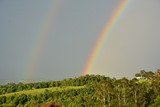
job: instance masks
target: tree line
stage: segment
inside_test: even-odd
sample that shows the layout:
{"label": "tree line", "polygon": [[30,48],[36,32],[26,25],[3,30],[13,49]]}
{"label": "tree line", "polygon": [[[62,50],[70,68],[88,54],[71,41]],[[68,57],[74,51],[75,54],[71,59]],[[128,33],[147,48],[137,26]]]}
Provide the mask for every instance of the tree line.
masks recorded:
{"label": "tree line", "polygon": [[[119,79],[107,77],[99,75],[91,75],[81,76],[77,78],[71,78],[60,81],[40,82],[36,83],[22,84],[24,83],[12,84],[2,85],[0,88],[1,92],[0,101],[0,105],[6,107],[4,106],[23,107],[30,107],[32,106],[37,107],[41,107],[44,103],[49,102],[55,102],[59,104],[59,106],[66,107],[121,107],[156,107],[160,106],[160,69],[155,72],[141,70],[139,73],[135,74],[135,78],[131,79],[123,78]],[[5,96],[6,92],[7,93],[15,92],[25,90],[32,90],[41,88],[56,87],[62,87],[65,86],[85,86],[84,88],[78,89],[74,89],[62,91],[57,91],[45,90],[44,93],[30,94],[13,94],[15,95]],[[13,87],[14,91],[12,89]],[[9,90],[11,91],[6,91]]]}

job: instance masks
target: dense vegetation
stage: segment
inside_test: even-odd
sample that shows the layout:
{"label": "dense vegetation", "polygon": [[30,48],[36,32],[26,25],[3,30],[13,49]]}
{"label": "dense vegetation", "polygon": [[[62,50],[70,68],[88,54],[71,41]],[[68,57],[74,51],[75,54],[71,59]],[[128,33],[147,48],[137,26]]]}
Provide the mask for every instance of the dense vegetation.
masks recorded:
{"label": "dense vegetation", "polygon": [[0,106],[5,107],[17,107],[15,106],[22,107],[39,107],[45,103],[48,102],[55,102],[59,105],[63,107],[156,107],[160,106],[160,69],[155,72],[150,72],[152,71],[147,72],[143,70],[139,73],[135,74],[136,77],[130,80],[126,78],[116,79],[98,75],[89,75],[83,76],[76,78],[71,78],[60,81],[52,81],[46,82],[30,83],[26,84],[22,83],[14,84],[16,83],[10,83],[6,85],[1,85],[0,88]]}

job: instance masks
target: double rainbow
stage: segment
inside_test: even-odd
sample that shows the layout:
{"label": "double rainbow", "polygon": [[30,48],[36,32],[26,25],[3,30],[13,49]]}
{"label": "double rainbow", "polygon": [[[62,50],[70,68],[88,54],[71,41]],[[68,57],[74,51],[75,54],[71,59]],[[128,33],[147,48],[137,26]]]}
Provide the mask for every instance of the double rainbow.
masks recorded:
{"label": "double rainbow", "polygon": [[[54,22],[60,7],[61,3],[59,0],[55,1],[51,1],[53,2],[50,8],[44,21],[42,25],[42,27],[38,32],[37,37],[35,39],[35,44],[34,44],[29,57],[28,61],[29,61],[27,65],[27,70],[26,72],[28,73],[27,78],[29,81],[32,81],[33,75],[35,74],[37,66],[38,60],[40,58],[40,54],[38,53],[42,53],[44,48],[44,44],[47,40],[49,33],[51,30],[52,25],[53,27],[53,22]],[[118,20],[124,11],[126,7],[128,4],[129,0],[121,0],[119,4],[115,10],[107,23],[99,36],[95,45],[87,61],[87,63],[83,71],[83,75],[90,74],[94,66],[99,54],[105,43],[107,38],[112,30],[115,24]]]}

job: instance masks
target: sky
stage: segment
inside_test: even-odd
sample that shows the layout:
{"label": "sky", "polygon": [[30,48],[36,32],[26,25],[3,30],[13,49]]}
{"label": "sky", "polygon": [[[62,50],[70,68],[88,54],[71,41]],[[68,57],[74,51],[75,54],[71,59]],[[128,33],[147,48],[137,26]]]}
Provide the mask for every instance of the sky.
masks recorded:
{"label": "sky", "polygon": [[[44,0],[0,0],[0,82],[22,82],[28,80],[44,81],[51,80],[59,80],[71,77],[76,77],[82,75],[87,62],[90,55],[100,34],[121,0]],[[160,35],[160,4],[159,0],[130,0],[121,16],[115,24],[105,42],[105,44],[101,50],[93,69],[93,71],[89,74],[98,74],[117,78],[124,77],[132,77],[141,70],[154,71],[160,67],[160,49],[159,45]]]}

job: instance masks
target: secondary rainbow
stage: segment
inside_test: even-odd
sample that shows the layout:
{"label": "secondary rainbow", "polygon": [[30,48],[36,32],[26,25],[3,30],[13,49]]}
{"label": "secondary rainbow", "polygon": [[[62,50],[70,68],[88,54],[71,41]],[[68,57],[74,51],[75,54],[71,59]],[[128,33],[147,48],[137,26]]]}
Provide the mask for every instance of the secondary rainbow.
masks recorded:
{"label": "secondary rainbow", "polygon": [[33,81],[33,77],[36,71],[38,60],[39,62],[40,57],[42,54],[45,47],[45,43],[48,41],[48,37],[51,30],[52,30],[51,28],[55,25],[53,25],[56,19],[61,3],[59,0],[55,1],[51,1],[51,3],[49,5],[47,13],[45,15],[41,25],[36,27],[39,27],[38,30],[35,35],[35,40],[32,48],[29,55],[28,62],[26,63],[28,63],[26,68],[27,78],[27,82],[31,82]]}
{"label": "secondary rainbow", "polygon": [[124,11],[126,7],[128,4],[129,0],[121,0],[119,4],[113,13],[113,15],[112,15],[102,31],[98,38],[94,48],[93,49],[89,57],[86,65],[83,71],[83,75],[85,75],[91,73],[91,71],[92,71],[97,58],[98,58],[98,56],[105,43],[107,38],[115,25],[120,18],[120,17]]}

